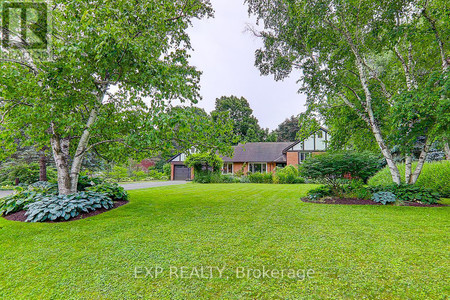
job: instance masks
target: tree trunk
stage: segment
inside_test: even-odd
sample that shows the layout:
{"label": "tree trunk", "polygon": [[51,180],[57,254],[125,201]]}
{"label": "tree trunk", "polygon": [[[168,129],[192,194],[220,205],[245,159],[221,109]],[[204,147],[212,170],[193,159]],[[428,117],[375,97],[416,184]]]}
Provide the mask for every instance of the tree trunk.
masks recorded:
{"label": "tree trunk", "polygon": [[73,191],[69,169],[69,146],[70,142],[68,138],[62,139],[56,135],[51,136],[51,142],[52,150],[56,166],[57,171],[58,189],[60,195],[67,195],[71,194],[76,193],[76,187]]}
{"label": "tree trunk", "polygon": [[431,143],[428,143],[428,138],[425,142],[424,148],[423,148],[419,157],[418,163],[411,178],[411,184],[415,184],[420,175],[428,153]]}
{"label": "tree trunk", "polygon": [[405,163],[405,182],[406,184],[410,184],[411,183],[412,169],[412,154],[410,154],[406,156]]}
{"label": "tree trunk", "polygon": [[448,141],[445,138],[444,140],[444,149],[445,155],[447,160],[450,160],[450,149]]}
{"label": "tree trunk", "polygon": [[47,160],[45,154],[45,153],[42,149],[41,151],[39,161],[40,170],[39,179],[41,181],[47,181],[47,165],[46,167]]}
{"label": "tree trunk", "polygon": [[383,155],[386,160],[388,166],[394,183],[401,184],[401,177],[397,166],[394,161],[392,154],[390,150],[387,146],[385,142],[372,109],[372,97],[363,63],[356,48],[352,47],[354,53],[356,58],[356,63],[359,73],[360,81],[363,88],[366,99],[365,103],[362,103],[368,116],[365,120],[371,128],[374,135],[377,143]]}
{"label": "tree trunk", "polygon": [[81,169],[82,163],[86,153],[91,133],[90,134],[90,129],[93,125],[97,119],[98,115],[98,109],[92,109],[88,120],[86,125],[86,129],[84,130],[82,135],[80,138],[75,154],[73,159],[70,173],[71,181],[71,189],[76,191],[78,182],[79,174]]}

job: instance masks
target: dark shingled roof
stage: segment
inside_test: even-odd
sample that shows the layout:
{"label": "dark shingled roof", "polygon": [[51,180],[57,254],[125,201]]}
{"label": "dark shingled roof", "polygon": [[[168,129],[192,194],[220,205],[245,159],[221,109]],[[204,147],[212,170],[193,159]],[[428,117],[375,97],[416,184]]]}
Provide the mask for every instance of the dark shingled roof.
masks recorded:
{"label": "dark shingled roof", "polygon": [[286,157],[284,153],[283,155],[283,150],[296,142],[257,142],[253,143],[240,144],[234,147],[234,155],[232,158],[228,157],[222,157],[224,162],[277,162],[281,163],[286,162]]}

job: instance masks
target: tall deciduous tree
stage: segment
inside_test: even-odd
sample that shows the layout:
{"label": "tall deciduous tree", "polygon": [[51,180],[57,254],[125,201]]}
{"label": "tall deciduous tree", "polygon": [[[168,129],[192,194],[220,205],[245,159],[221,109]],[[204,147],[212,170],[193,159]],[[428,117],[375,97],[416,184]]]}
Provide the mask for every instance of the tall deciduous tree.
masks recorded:
{"label": "tall deciduous tree", "polygon": [[299,118],[296,116],[290,116],[292,117],[288,118],[280,124],[278,126],[276,130],[275,131],[277,135],[277,141],[282,142],[294,141],[297,139],[297,135],[300,130],[299,122]]}
{"label": "tall deciduous tree", "polygon": [[234,134],[239,137],[239,141],[246,142],[259,142],[265,140],[266,132],[259,126],[258,121],[253,115],[253,111],[250,106],[247,100],[243,97],[239,98],[235,96],[223,96],[220,98],[216,99],[215,108],[215,112],[227,112],[230,118],[234,124]]}
{"label": "tall deciduous tree", "polygon": [[[393,108],[399,95],[425,89],[424,85],[435,71],[448,76],[447,50],[449,25],[448,15],[443,12],[449,9],[446,1],[408,1],[338,0],[334,1],[288,0],[265,1],[261,0],[247,0],[250,12],[256,14],[259,20],[263,20],[265,28],[264,32],[255,32],[264,39],[264,49],[256,51],[256,63],[263,75],[274,74],[276,80],[282,79],[289,75],[293,68],[301,69],[303,86],[301,90],[308,94],[308,106],[313,111],[317,111],[320,107],[330,109],[344,105],[370,130],[389,167],[394,182],[400,184],[400,175],[389,146],[390,134],[399,129],[392,126]],[[416,169],[410,182],[414,183],[421,171],[430,143],[441,134],[444,127],[432,121],[432,127],[422,127],[421,134],[427,137]],[[396,125],[412,129],[416,123],[403,119]],[[412,140],[404,149],[406,155],[414,146]],[[442,98],[437,99],[434,94],[434,98],[440,106]]]}
{"label": "tall deciduous tree", "polygon": [[[170,133],[177,118],[167,116],[171,99],[177,99],[186,102],[196,102],[199,98],[198,90],[199,72],[188,64],[188,51],[191,47],[186,30],[190,25],[190,19],[211,16],[212,11],[208,0],[119,1],[55,0],[52,12],[53,27],[52,36],[52,60],[38,60],[34,54],[23,50],[17,59],[5,59],[1,61],[0,109],[2,136],[11,139],[20,127],[34,144],[43,146],[50,142],[58,173],[59,194],[75,193],[82,161],[88,151],[101,149],[112,155],[120,155],[124,153],[148,151],[152,154],[173,146]],[[202,139],[203,135],[189,134],[191,139]],[[180,122],[184,118],[186,111],[178,114]]]}

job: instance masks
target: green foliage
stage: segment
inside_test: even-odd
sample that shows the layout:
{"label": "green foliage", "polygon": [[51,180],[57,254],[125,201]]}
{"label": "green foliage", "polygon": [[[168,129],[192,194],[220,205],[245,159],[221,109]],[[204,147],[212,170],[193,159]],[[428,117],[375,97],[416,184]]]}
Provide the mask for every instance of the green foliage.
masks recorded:
{"label": "green foliage", "polygon": [[[239,98],[235,96],[228,97],[224,96],[215,100],[215,112],[223,112],[227,113],[227,117],[233,122],[233,135],[239,138],[239,140],[235,142],[260,142],[265,140],[267,133],[259,126],[258,121],[253,115],[253,111],[248,102],[244,97]],[[271,136],[272,140],[275,137]]]}
{"label": "green foliage", "polygon": [[[39,164],[35,163],[26,164],[22,163],[20,164],[7,166],[0,169],[0,182],[4,185],[15,185],[15,179],[18,178],[20,183],[26,184],[30,184],[35,182],[39,180]],[[49,181],[56,181],[56,172],[54,168],[47,168],[47,177]]]}
{"label": "green foliage", "polygon": [[[410,154],[419,137],[425,136],[430,143],[443,137],[448,141],[450,129],[450,83],[448,55],[450,24],[448,14],[441,13],[448,10],[448,1],[400,1],[394,0],[380,1],[332,1],[286,0],[272,1],[269,5],[267,0],[246,0],[250,11],[264,26],[263,31],[256,34],[262,39],[263,47],[255,52],[255,64],[263,75],[273,75],[275,80],[284,80],[295,70],[302,73],[300,91],[308,95],[306,117],[304,122],[300,122],[304,131],[309,134],[309,123],[317,117],[331,129],[332,148],[380,151],[389,163],[393,162],[391,149],[396,145],[405,154]],[[392,177],[399,184],[398,171],[392,166]]]}
{"label": "green foliage", "polygon": [[200,172],[199,174],[195,176],[194,181],[194,182],[199,183],[233,183],[234,181],[232,176],[228,175],[222,175],[221,173],[215,172]]}
{"label": "green foliage", "polygon": [[248,176],[250,184],[251,183],[263,183],[264,181],[264,175],[262,173],[256,172],[254,173],[250,173]]}
{"label": "green foliage", "polygon": [[379,169],[378,157],[368,152],[359,153],[355,152],[348,151],[344,152],[330,152],[312,157],[305,161],[301,166],[301,174],[305,177],[321,180],[334,186],[338,184],[338,180],[350,176],[355,179],[360,179],[365,182],[368,178],[376,173]]}
{"label": "green foliage", "polygon": [[194,169],[194,174],[196,175],[206,171],[206,173],[210,172],[209,168],[212,168],[211,172],[215,173],[220,172],[223,165],[223,161],[217,154],[211,153],[195,153],[188,156],[185,161],[185,165],[189,167]]}
{"label": "green foliage", "polygon": [[427,204],[433,204],[437,203],[440,199],[440,194],[432,190],[415,185],[411,185],[403,184],[399,185],[395,184],[384,186],[372,186],[368,188],[374,193],[381,192],[389,192],[395,194],[396,198],[402,201],[421,202]]}
{"label": "green foliage", "polygon": [[23,210],[27,204],[33,203],[42,199],[43,198],[43,194],[37,191],[27,190],[21,190],[13,194],[0,199],[0,216],[10,214],[19,211]]}
{"label": "green foliage", "polygon": [[45,196],[39,201],[27,205],[26,210],[27,222],[43,222],[47,220],[51,221],[66,220],[78,216],[80,213],[85,212],[93,211],[100,208],[111,209],[113,206],[113,202],[109,197],[104,194],[89,191],[70,195],[57,195]]}
{"label": "green foliage", "polygon": [[274,181],[275,183],[284,184],[303,183],[304,181],[303,179],[299,179],[299,173],[297,168],[292,165],[290,165],[283,168],[276,168]]}
{"label": "green foliage", "polygon": [[333,191],[332,191],[331,187],[330,187],[326,185],[322,185],[314,189],[309,190],[307,194],[307,197],[311,200],[315,201],[320,199],[326,197],[333,195]]}
{"label": "green foliage", "polygon": [[[435,192],[439,192],[443,197],[450,197],[450,186],[449,182],[450,174],[450,161],[446,160],[447,161],[432,162],[424,164],[421,176],[418,179],[416,183],[417,186],[430,189]],[[370,178],[368,182],[370,186],[387,185],[392,184],[392,179],[389,172],[389,170],[387,167],[378,172],[374,176]],[[398,164],[398,166],[401,176],[403,182],[404,182],[405,164]],[[413,163],[413,169],[415,169],[417,163]]]}
{"label": "green foliage", "polygon": [[106,176],[118,182],[127,178],[128,178],[128,172],[126,167],[115,165],[110,172],[108,172]]}
{"label": "green foliage", "polygon": [[78,179],[78,183],[77,188],[78,191],[85,191],[86,189],[87,188],[92,186],[101,184],[104,181],[100,178],[96,177],[92,177],[88,175],[80,175]]}
{"label": "green foliage", "polygon": [[285,142],[296,141],[297,139],[297,135],[300,130],[299,121],[299,117],[294,116],[290,116],[292,117],[288,118],[280,124],[278,126],[274,133],[276,133],[277,141],[280,142]]}
{"label": "green foliage", "polygon": [[370,199],[372,195],[370,191],[366,186],[365,188],[363,181],[361,180],[350,180],[349,184],[344,184],[343,186],[342,195],[334,195],[337,196],[342,196],[346,198]]}
{"label": "green foliage", "polygon": [[147,174],[146,173],[146,178],[148,178],[154,180],[167,180],[170,176],[170,171],[168,176],[166,173],[163,173],[156,170],[149,170]]}
{"label": "green foliage", "polygon": [[[147,175],[145,171],[139,170],[137,171],[133,171],[132,175],[134,175],[132,176],[138,180],[142,180],[147,177]],[[154,171],[156,170],[151,170]]]}
{"label": "green foliage", "polygon": [[171,173],[171,164],[169,163],[165,163],[163,166],[163,172],[166,176],[170,177]]}
{"label": "green foliage", "polygon": [[114,201],[124,200],[128,200],[128,195],[124,188],[120,186],[116,183],[112,183],[104,182],[99,184],[91,186],[86,188],[86,191],[96,192],[99,193],[104,194],[110,198]]}
{"label": "green foliage", "polygon": [[372,195],[372,199],[374,202],[381,203],[384,205],[385,205],[388,203],[393,203],[396,201],[396,197],[393,193],[389,192],[377,192]]}

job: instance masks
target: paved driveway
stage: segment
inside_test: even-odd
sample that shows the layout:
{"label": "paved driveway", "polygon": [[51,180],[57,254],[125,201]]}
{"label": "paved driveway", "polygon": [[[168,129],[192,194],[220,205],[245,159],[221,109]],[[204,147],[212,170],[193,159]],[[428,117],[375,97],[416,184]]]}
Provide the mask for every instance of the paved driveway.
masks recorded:
{"label": "paved driveway", "polygon": [[4,197],[8,195],[12,194],[13,191],[8,190],[6,191],[0,190],[0,198]]}
{"label": "paved driveway", "polygon": [[[179,185],[188,183],[185,181],[162,181],[160,182],[139,182],[133,183],[121,184],[122,188],[123,186],[125,190],[132,190],[149,188],[173,185]],[[13,191],[4,191],[0,190],[0,198],[4,197],[13,193]]]}

